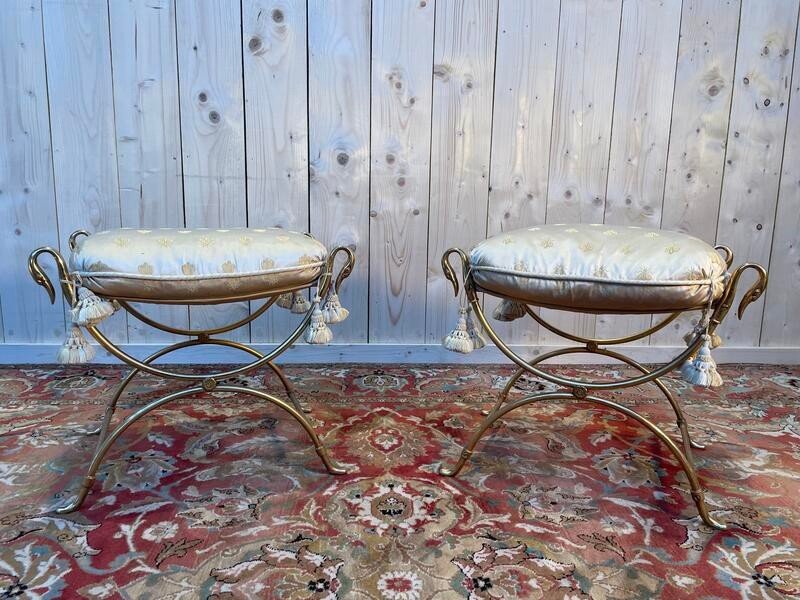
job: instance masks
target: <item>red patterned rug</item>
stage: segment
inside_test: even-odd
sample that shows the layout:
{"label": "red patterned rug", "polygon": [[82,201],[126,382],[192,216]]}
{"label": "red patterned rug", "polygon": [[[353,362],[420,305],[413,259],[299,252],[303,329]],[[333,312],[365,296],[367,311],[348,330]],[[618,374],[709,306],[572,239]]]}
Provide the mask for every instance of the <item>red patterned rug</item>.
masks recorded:
{"label": "red patterned rug", "polygon": [[[489,434],[459,478],[446,480],[435,473],[441,461],[454,462],[461,444],[482,417],[478,410],[493,398],[511,372],[508,367],[393,367],[386,372],[365,366],[287,368],[334,458],[352,470],[348,476],[328,476],[298,424],[278,409],[250,397],[217,393],[165,406],[131,427],[109,454],[91,495],[79,512],[61,517],[48,512],[73,495],[97,439],[83,434],[100,420],[103,402],[123,371],[119,368],[0,368],[0,598],[347,598],[409,600],[428,598],[783,598],[800,594],[800,369],[753,367],[722,369],[727,385],[719,390],[691,390],[675,378],[669,382],[685,403],[696,439],[709,447],[695,454],[714,517],[731,525],[725,533],[702,526],[678,465],[650,433],[623,416],[586,403],[536,405],[512,414]],[[652,387],[615,393],[615,399],[645,413],[675,434],[671,410]],[[163,393],[158,380],[143,376],[122,400],[122,414]],[[619,371],[594,366],[593,375],[605,376]],[[260,386],[258,377],[244,377],[239,385]],[[523,388],[544,388],[547,384],[527,379]],[[278,393],[274,379],[266,387]]]}

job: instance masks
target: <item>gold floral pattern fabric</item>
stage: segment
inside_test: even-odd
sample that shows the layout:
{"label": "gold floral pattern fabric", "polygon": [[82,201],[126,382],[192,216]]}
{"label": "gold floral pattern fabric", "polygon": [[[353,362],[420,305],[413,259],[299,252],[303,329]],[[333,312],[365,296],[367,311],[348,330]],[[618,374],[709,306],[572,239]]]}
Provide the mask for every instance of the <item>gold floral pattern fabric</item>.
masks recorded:
{"label": "gold floral pattern fabric", "polygon": [[70,257],[70,268],[80,276],[84,286],[101,295],[151,302],[167,301],[206,302],[237,296],[265,295],[310,284],[321,274],[328,252],[322,243],[304,234],[276,228],[189,229],[130,229],[124,228],[99,232],[87,237],[79,237],[77,247]]}
{"label": "gold floral pattern fabric", "polygon": [[535,226],[503,233],[479,243],[469,254],[474,279],[481,288],[495,294],[520,300],[536,305],[595,313],[640,313],[669,312],[703,307],[722,294],[727,276],[727,266],[721,255],[706,242],[682,233],[628,226],[577,224]]}

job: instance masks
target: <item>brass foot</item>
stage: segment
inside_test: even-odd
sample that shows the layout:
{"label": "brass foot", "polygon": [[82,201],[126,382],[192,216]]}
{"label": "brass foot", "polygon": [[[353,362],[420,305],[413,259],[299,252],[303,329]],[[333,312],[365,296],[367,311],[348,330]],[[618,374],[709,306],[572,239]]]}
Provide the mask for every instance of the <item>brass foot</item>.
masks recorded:
{"label": "brass foot", "polygon": [[64,506],[58,508],[54,510],[55,513],[61,515],[68,514],[77,510],[82,506],[95,480],[95,475],[90,475],[86,476],[75,498],[71,502]]}
{"label": "brass foot", "polygon": [[347,474],[347,470],[340,466],[334,461],[330,457],[326,448],[320,445],[321,446],[315,446],[315,450],[329,473],[333,475],[342,475]]}
{"label": "brass foot", "polygon": [[446,477],[454,477],[458,475],[466,463],[473,454],[472,450],[462,449],[459,459],[453,467],[448,468],[443,465],[439,467],[439,474]]}
{"label": "brass foot", "polygon": [[448,477],[452,477],[457,476],[461,469],[461,466],[457,465],[449,469],[448,467],[442,466],[439,469],[438,473],[443,476]]}
{"label": "brass foot", "polygon": [[724,531],[728,529],[727,525],[718,521],[711,516],[709,512],[705,501],[704,494],[701,490],[694,490],[690,492],[695,503],[702,521],[707,525],[715,529]]}
{"label": "brass foot", "polygon": [[342,467],[341,467],[334,463],[333,465],[326,467],[329,473],[333,475],[345,475],[349,472]]}

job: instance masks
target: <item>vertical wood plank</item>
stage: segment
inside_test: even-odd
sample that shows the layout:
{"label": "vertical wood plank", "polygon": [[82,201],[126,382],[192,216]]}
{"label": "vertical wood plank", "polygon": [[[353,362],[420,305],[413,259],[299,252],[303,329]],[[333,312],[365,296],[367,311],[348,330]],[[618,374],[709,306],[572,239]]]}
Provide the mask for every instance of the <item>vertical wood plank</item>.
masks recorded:
{"label": "vertical wood plank", "polygon": [[[555,79],[560,0],[548,0],[540,2],[503,2],[499,4],[491,151],[488,221],[487,230],[488,235],[543,223],[546,217],[548,175]],[[529,320],[524,328],[517,325],[500,322],[493,323],[493,328],[510,344],[536,344],[539,336],[538,325]],[[485,301],[487,312],[491,313],[499,301],[486,294]]]}
{"label": "vertical wood plank", "polygon": [[[743,0],[731,113],[717,235],[717,242],[732,246],[736,256],[735,265],[744,261],[754,261],[768,267],[773,233],[780,172],[781,156],[783,151],[798,14],[798,0],[777,0],[767,3],[750,0]],[[720,334],[728,346],[757,346],[759,341],[764,303],[764,297],[750,306],[741,321],[730,318],[720,326]],[[744,281],[738,297],[747,287]]]}
{"label": "vertical wood plank", "polygon": [[[559,33],[555,100],[553,117],[546,219],[548,223],[581,222],[603,222],[619,37],[622,0],[605,0],[601,2],[587,2],[579,0],[562,0]],[[555,325],[578,334],[591,337],[595,331],[595,315],[543,310],[542,315]],[[548,331],[540,330],[540,343],[563,343],[562,339]]]}
{"label": "vertical wood plank", "polygon": [[[3,257],[0,278],[3,282],[0,292],[3,330],[0,335],[7,343],[61,341],[64,334],[64,316],[60,300],[52,306],[43,290],[34,284],[25,270],[28,254],[36,247],[49,245],[57,248],[59,243],[53,183],[42,23],[41,1],[15,0],[3,7],[3,17],[0,21],[0,104],[3,108],[4,118],[0,120],[0,222],[2,226],[0,237],[0,251]],[[55,269],[44,259],[42,263],[53,282],[58,278]]]}
{"label": "vertical wood plank", "polygon": [[[740,0],[684,0],[673,105],[666,180],[661,225],[663,229],[680,231],[698,237],[713,245],[715,241],[728,123],[733,84],[733,73],[738,32]],[[682,337],[696,324],[698,318],[695,314],[680,317],[665,329],[651,336],[650,345],[679,345],[683,343]]]}
{"label": "vertical wood plank", "polygon": [[434,0],[375,0],[372,14],[371,170],[369,336],[371,342],[402,343],[422,343],[425,338],[425,309],[432,79],[431,75],[435,5]]}
{"label": "vertical wood plank", "polygon": [[311,164],[310,191],[311,232],[330,248],[340,245],[352,247],[356,254],[356,267],[343,288],[340,301],[351,311],[348,319],[334,328],[335,342],[366,342],[368,322],[369,224],[370,50],[370,0],[312,0],[309,4],[309,143]]}
{"label": "vertical wood plank", "polygon": [[[184,227],[184,218],[177,66],[175,5],[173,0],[128,0],[109,3],[109,11],[115,110],[121,225],[135,228]],[[184,328],[188,326],[188,312],[187,307],[140,304],[138,308],[153,319],[166,324]],[[174,340],[176,336],[160,332],[131,317],[128,323],[128,341],[140,343]]]}
{"label": "vertical wood plank", "polygon": [[[307,61],[306,4],[305,0],[245,0],[243,4],[244,60],[249,225],[255,227],[278,227],[305,232],[309,230],[308,189]],[[251,324],[253,341],[281,341],[296,325],[300,318],[287,311],[274,309]]]}
{"label": "vertical wood plank", "polygon": [[795,40],[794,63],[785,144],[782,162],[783,166],[780,185],[775,227],[770,260],[770,281],[767,289],[760,342],[760,346],[797,346],[800,341],[800,321],[798,317],[798,300],[800,296],[800,64],[797,59],[800,54],[800,36]]}
{"label": "vertical wood plank", "polygon": [[[238,0],[222,0],[215,2],[193,2],[189,0],[177,0],[177,28],[181,124],[186,226],[190,228],[247,226],[247,213],[245,181],[244,123],[240,5]],[[204,307],[194,307],[189,311],[192,328],[210,328],[232,322],[246,315],[249,308],[247,302]],[[233,339],[249,340],[249,329],[245,326],[229,334]]]}
{"label": "vertical wood plank", "polygon": [[[115,139],[108,14],[107,3],[102,0],[83,0],[66,3],[60,0],[45,0],[43,10],[54,173],[61,247],[66,248],[68,236],[77,228],[94,231],[120,227],[120,214]],[[114,342],[127,342],[126,316],[121,311],[103,322],[102,329]]]}
{"label": "vertical wood plank", "polygon": [[[681,16],[681,0],[642,0],[624,3],[621,28],[608,181],[604,220],[606,224],[660,228],[677,53]],[[650,325],[651,315],[623,316],[599,315],[596,324],[596,335],[601,338],[611,338],[646,330]],[[635,343],[647,344],[646,338]]]}
{"label": "vertical wood plank", "polygon": [[437,4],[434,64],[433,109],[431,151],[431,176],[426,319],[427,343],[437,343],[453,326],[458,313],[450,284],[445,278],[440,265],[441,256],[446,249],[454,245],[467,248],[486,235],[491,134],[495,48],[497,33],[497,0],[440,0]]}

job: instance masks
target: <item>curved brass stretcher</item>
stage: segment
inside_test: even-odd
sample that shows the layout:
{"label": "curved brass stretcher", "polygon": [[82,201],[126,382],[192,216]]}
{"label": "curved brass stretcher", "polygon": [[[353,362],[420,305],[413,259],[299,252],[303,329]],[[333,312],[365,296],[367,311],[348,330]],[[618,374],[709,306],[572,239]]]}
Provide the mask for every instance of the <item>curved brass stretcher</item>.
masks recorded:
{"label": "curved brass stretcher", "polygon": [[[450,467],[441,466],[439,473],[445,476],[457,476],[470,459],[479,441],[492,426],[510,412],[527,405],[546,400],[590,402],[619,412],[635,420],[654,434],[668,448],[687,476],[690,493],[704,522],[715,529],[726,529],[725,525],[711,516],[704,498],[704,492],[694,464],[693,449],[704,449],[691,439],[686,418],[680,403],[661,378],[681,365],[698,351],[703,342],[703,332],[697,332],[684,351],[669,362],[651,370],[619,352],[601,347],[622,344],[644,338],[663,328],[686,311],[681,311],[670,314],[648,329],[628,336],[611,339],[586,338],[561,330],[545,320],[527,304],[517,298],[505,297],[479,287],[473,279],[467,255],[459,248],[450,248],[442,256],[442,268],[457,297],[460,289],[457,276],[449,261],[451,255],[455,254],[461,261],[463,287],[468,301],[481,326],[494,344],[519,367],[500,393],[492,408],[483,413],[486,417],[463,448],[456,464]],[[526,361],[511,349],[494,330],[485,315],[480,298],[481,292],[522,303],[528,315],[546,329],[579,345],[562,348],[544,354],[531,361]],[[592,381],[563,377],[540,369],[537,365],[554,357],[577,353],[586,353],[607,357],[621,362],[640,372],[638,376],[612,381]],[[646,384],[655,384],[673,409],[681,436],[680,446],[657,424],[626,406],[596,394]],[[722,295],[709,306],[710,316],[708,333],[713,333],[728,313],[734,302],[739,281],[745,271],[754,270],[758,278],[741,298],[737,313],[740,320],[746,307],[760,297],[767,285],[767,272],[758,264],[746,263],[737,268],[727,281]],[[560,386],[559,391],[535,393],[512,401],[509,396],[517,381],[526,373]],[[717,250],[725,254],[725,261],[730,269],[733,259],[733,252],[725,246],[718,246]]]}
{"label": "curved brass stretcher", "polygon": [[[333,461],[311,423],[305,414],[311,410],[299,402],[290,381],[274,361],[298,339],[309,324],[317,303],[313,302],[297,327],[269,353],[265,354],[243,343],[212,336],[226,333],[249,323],[270,309],[281,294],[316,287],[318,297],[325,298],[331,285],[337,293],[342,282],[352,271],[356,257],[350,248],[338,247],[329,253],[323,271],[316,280],[304,286],[270,291],[265,295],[243,297],[233,296],[218,300],[215,304],[260,299],[265,300],[260,307],[238,321],[212,329],[202,330],[179,328],[160,323],[140,312],[126,300],[103,296],[108,300],[114,301],[129,314],[148,325],[165,332],[190,338],[167,346],[141,360],[131,356],[110,340],[95,325],[86,325],[86,329],[103,349],[133,368],[108,400],[100,427],[87,432],[91,435],[98,435],[98,444],[76,497],[66,505],[55,510],[59,514],[70,513],[80,508],[92,487],[105,456],[117,439],[134,423],[152,411],[171,401],[213,391],[245,394],[257,397],[283,409],[301,425],[310,439],[316,452],[329,473],[339,475],[347,472]],[[201,345],[223,346],[238,349],[254,358],[249,363],[222,371],[207,373],[180,373],[152,364],[158,359],[178,350]],[[189,387],[165,395],[149,402],[128,415],[112,429],[112,419],[119,399],[138,373],[148,373],[155,376],[185,382]],[[42,247],[31,253],[28,263],[29,271],[35,282],[44,287],[54,304],[56,297],[54,285],[38,262],[42,254],[50,255],[56,263],[62,294],[68,305],[73,308],[78,301],[75,279],[62,255],[52,247]],[[224,380],[254,371],[264,366],[275,374],[284,388],[288,401],[261,390],[226,384]],[[335,259],[340,253],[344,253],[345,261],[334,280]],[[86,234],[79,230],[70,236],[70,247],[74,248],[76,236]],[[196,302],[191,304],[212,304],[208,302]]]}

